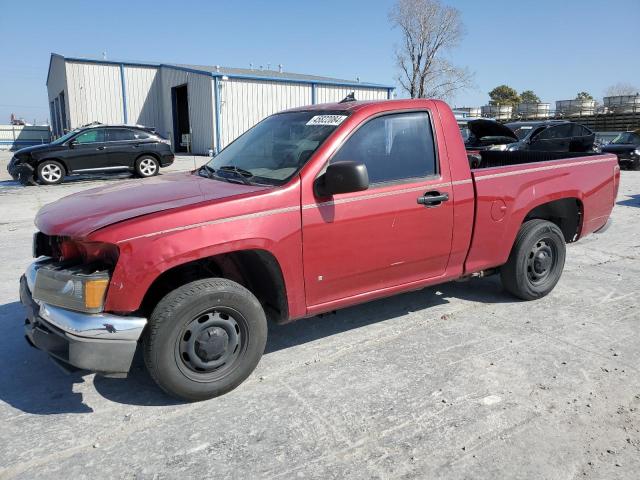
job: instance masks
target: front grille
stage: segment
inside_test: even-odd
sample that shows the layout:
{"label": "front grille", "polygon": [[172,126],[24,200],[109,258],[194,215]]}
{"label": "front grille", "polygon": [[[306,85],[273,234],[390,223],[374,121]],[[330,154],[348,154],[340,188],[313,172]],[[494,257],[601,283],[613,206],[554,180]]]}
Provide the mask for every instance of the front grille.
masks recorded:
{"label": "front grille", "polygon": [[37,258],[41,256],[54,257],[59,256],[59,252],[53,250],[57,250],[58,242],[58,237],[52,236],[47,235],[41,232],[36,232],[33,237],[33,242],[32,253],[34,258]]}

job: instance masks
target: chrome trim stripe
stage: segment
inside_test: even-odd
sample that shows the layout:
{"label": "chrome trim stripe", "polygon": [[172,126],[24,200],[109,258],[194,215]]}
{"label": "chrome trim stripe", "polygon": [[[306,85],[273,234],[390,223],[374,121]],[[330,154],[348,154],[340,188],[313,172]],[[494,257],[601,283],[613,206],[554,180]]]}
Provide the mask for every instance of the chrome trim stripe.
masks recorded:
{"label": "chrome trim stripe", "polygon": [[448,187],[472,183],[472,179],[466,179],[450,182],[426,185],[372,194],[360,195],[362,196],[312,204],[306,204],[301,207],[295,206],[281,208],[243,215],[228,217],[169,229],[131,237],[116,242],[119,244],[143,238],[148,238],[160,235],[206,226],[220,224],[238,220],[244,220],[258,218],[283,213],[287,213],[297,211],[304,209],[319,208],[325,206],[350,203],[362,200],[366,200],[390,196],[398,194],[424,191],[430,189]]}
{"label": "chrome trim stripe", "polygon": [[447,182],[435,184],[421,185],[421,186],[376,193],[361,195],[356,197],[346,198],[324,202],[303,205],[302,209],[320,208],[321,207],[356,202],[362,200],[376,199],[399,194],[415,192],[423,192],[427,190],[454,186],[471,183],[472,179],[466,179],[451,182]]}
{"label": "chrome trim stripe", "polygon": [[299,206],[294,206],[292,207],[287,207],[248,214],[229,217],[183,226],[173,228],[147,234],[130,237],[117,242],[118,244],[142,238],[147,238],[159,235],[181,231],[187,230],[200,227],[225,223],[237,220],[244,220],[258,218],[283,213],[299,211]]}
{"label": "chrome trim stripe", "polygon": [[129,168],[130,167],[122,166],[114,166],[110,167],[93,168],[85,169],[78,169],[71,171],[75,173],[78,172],[86,172],[97,171],[118,170],[128,170]]}
{"label": "chrome trim stripe", "polygon": [[[611,162],[611,159],[605,158],[606,159],[589,160],[569,163],[565,163],[560,165],[550,165],[539,167],[530,168],[523,170],[516,170],[507,172],[503,172],[494,174],[482,175],[475,174],[475,180],[479,181],[497,178],[524,174],[563,168],[567,168],[575,166]],[[500,169],[505,167],[496,167]],[[477,170],[473,171],[477,173]]]}

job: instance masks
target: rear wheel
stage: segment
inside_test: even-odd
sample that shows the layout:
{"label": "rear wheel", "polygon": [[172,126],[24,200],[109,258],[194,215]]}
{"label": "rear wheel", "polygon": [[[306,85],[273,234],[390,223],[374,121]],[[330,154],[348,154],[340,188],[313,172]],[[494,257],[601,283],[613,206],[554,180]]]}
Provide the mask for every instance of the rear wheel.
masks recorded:
{"label": "rear wheel", "polygon": [[58,184],[62,182],[64,178],[65,173],[65,169],[63,165],[56,161],[48,160],[43,162],[38,166],[37,171],[38,180],[42,183],[47,185]]}
{"label": "rear wheel", "polygon": [[504,288],[515,296],[525,300],[531,300],[543,297],[553,290],[559,280],[563,270],[566,256],[566,247],[562,231],[554,224],[546,220],[534,219],[524,223],[519,231],[507,263],[501,267],[501,280]]}
{"label": "rear wheel", "polygon": [[150,177],[158,174],[160,166],[158,160],[151,156],[143,156],[136,160],[135,166],[136,174],[140,177]]}
{"label": "rear wheel", "polygon": [[178,288],[163,298],[155,308],[149,322],[149,329],[143,341],[145,363],[152,377],[161,388],[172,395],[190,401],[203,400],[221,395],[235,388],[249,376],[259,362],[265,347],[267,334],[266,316],[257,298],[249,291],[237,283],[224,279],[215,278],[195,281]]}

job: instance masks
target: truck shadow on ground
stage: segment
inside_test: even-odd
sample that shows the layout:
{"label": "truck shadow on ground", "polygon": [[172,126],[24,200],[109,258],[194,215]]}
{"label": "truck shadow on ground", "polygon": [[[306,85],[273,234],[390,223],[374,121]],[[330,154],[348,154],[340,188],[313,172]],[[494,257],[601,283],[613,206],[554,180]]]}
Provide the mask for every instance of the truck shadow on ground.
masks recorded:
{"label": "truck shadow on ground", "polygon": [[[22,329],[24,312],[18,301],[0,306],[0,321],[8,325],[6,335],[0,344],[0,361],[4,367],[0,372],[0,400],[25,413],[43,415],[77,413],[89,413],[94,411],[83,402],[82,393],[73,391],[75,387],[87,381],[93,383],[97,392],[110,401],[130,405],[175,405],[184,403],[167,395],[157,387],[145,370],[141,355],[137,355],[129,375],[126,379],[112,379],[80,372],[65,374],[42,353],[27,345],[23,338]],[[511,303],[517,300],[504,292],[497,276],[463,283],[449,283],[391,297],[344,309],[334,314],[314,317],[285,325],[270,324],[265,355],[348,331],[449,303],[449,298],[486,303]],[[439,318],[443,311],[433,314]]]}
{"label": "truck shadow on ground", "polygon": [[640,208],[640,194],[638,195],[628,195],[629,198],[625,200],[619,201],[615,204],[617,205],[624,206],[636,207]]}

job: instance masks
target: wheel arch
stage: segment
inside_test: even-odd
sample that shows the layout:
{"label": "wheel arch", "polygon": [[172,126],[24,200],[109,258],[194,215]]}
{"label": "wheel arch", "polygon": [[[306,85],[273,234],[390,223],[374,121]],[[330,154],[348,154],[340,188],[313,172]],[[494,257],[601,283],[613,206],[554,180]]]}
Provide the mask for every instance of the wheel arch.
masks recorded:
{"label": "wheel arch", "polygon": [[155,159],[160,163],[160,156],[155,152],[150,151],[146,151],[137,155],[134,160],[134,166],[137,161],[141,158],[147,156],[153,157]]}
{"label": "wheel arch", "polygon": [[175,265],[159,274],[153,281],[145,293],[141,305],[141,311],[148,316],[160,300],[171,291],[194,280],[217,277],[235,281],[249,290],[256,296],[262,305],[268,318],[277,323],[285,323],[289,318],[289,311],[286,287],[282,269],[276,257],[270,251],[259,249],[247,249],[218,254],[189,261]]}
{"label": "wheel arch", "polygon": [[540,219],[549,221],[557,225],[563,233],[566,243],[570,243],[575,241],[580,237],[580,233],[584,216],[584,207],[583,203],[579,198],[571,196],[548,201],[532,207],[522,220],[521,224],[533,219]]}
{"label": "wheel arch", "polygon": [[35,163],[35,167],[34,171],[37,172],[41,164],[47,161],[55,161],[61,164],[65,170],[65,175],[69,175],[71,172],[67,164],[62,158],[56,157],[45,157],[47,158],[42,158],[37,160]]}

